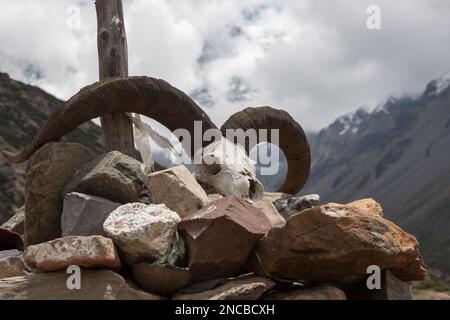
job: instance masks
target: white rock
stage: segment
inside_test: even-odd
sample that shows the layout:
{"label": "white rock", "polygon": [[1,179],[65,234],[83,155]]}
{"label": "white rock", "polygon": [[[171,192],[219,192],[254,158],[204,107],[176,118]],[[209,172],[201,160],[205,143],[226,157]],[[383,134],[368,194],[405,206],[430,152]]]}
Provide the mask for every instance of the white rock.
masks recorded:
{"label": "white rock", "polygon": [[141,262],[151,262],[167,255],[176,237],[177,226],[181,219],[177,213],[167,208],[164,204],[156,205],[147,205],[140,203],[131,203],[122,206],[113,211],[105,221],[103,226],[107,236],[111,238],[120,249],[125,261],[132,265]]}

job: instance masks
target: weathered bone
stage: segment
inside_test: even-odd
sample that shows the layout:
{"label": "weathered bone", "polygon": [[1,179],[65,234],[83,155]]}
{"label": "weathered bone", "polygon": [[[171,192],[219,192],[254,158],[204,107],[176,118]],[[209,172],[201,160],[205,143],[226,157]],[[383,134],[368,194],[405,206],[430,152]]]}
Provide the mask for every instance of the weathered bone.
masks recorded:
{"label": "weathered bone", "polygon": [[219,193],[225,196],[232,196],[241,197],[255,201],[260,200],[263,196],[264,191],[263,186],[256,177],[255,163],[249,158],[244,148],[231,142],[223,137],[220,141],[214,142],[203,149],[198,151],[194,157],[197,180],[212,187]]}

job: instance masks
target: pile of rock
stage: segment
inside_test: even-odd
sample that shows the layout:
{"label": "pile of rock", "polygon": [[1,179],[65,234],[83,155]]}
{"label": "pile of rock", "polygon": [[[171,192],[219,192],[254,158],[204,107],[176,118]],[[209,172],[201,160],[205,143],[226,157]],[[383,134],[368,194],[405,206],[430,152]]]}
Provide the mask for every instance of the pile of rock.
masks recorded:
{"label": "pile of rock", "polygon": [[[410,299],[408,282],[420,280],[426,276],[426,268],[418,249],[417,240],[383,217],[383,210],[373,199],[365,199],[345,205],[335,204],[319,205],[319,196],[293,197],[283,194],[265,193],[264,199],[256,203],[237,197],[208,194],[183,165],[156,172],[148,172],[140,162],[117,152],[112,152],[96,158],[88,149],[76,144],[49,143],[33,156],[28,167],[26,203],[24,209],[0,228],[0,299],[182,299],[281,299],[285,300],[356,299]],[[369,290],[366,285],[367,268],[374,265],[382,269],[381,290]],[[80,286],[72,288],[70,281],[74,265],[80,267]]]}

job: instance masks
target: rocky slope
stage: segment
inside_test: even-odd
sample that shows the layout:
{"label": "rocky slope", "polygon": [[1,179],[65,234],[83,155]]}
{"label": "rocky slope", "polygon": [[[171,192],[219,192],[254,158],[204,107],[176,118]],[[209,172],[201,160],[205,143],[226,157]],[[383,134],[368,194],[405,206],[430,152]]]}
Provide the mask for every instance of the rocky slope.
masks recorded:
{"label": "rocky slope", "polygon": [[[51,112],[60,106],[63,102],[57,99],[51,95],[36,87],[30,86],[14,80],[10,79],[8,75],[4,73],[0,73],[0,149],[14,150],[26,144],[35,132],[44,124]],[[4,222],[15,210],[23,204],[24,186],[24,172],[26,164],[16,166],[9,163],[0,155],[0,223]],[[88,147],[95,152],[101,152],[102,148],[102,137],[100,128],[93,123],[87,123],[76,130],[63,139],[65,141],[78,142]]]}
{"label": "rocky slope", "polygon": [[370,113],[362,109],[339,118],[328,127],[315,134],[309,135],[312,152],[312,171],[309,181],[302,193],[320,193],[323,202],[331,201],[344,203],[369,196],[373,197],[383,206],[386,217],[394,221],[419,239],[423,253],[429,265],[450,273],[450,172],[449,168],[450,150],[450,80],[446,77],[429,83],[423,95],[416,98],[407,97],[390,99]]}

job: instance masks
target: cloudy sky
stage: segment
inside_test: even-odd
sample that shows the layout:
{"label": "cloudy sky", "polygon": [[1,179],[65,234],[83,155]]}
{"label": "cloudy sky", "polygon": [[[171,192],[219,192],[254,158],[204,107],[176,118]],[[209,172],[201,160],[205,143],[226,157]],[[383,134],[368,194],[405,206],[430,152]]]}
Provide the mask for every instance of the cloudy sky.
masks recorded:
{"label": "cloudy sky", "polygon": [[[128,39],[130,75],[146,75],[162,78],[191,95],[210,115],[219,126],[231,115],[246,106],[269,105],[287,110],[308,130],[317,130],[327,125],[338,116],[362,106],[372,108],[392,95],[420,93],[428,81],[450,71],[450,0],[241,0],[123,0]],[[60,98],[67,99],[82,87],[98,80],[98,68],[96,38],[96,21],[94,0],[0,0],[0,71],[7,72],[14,78],[39,86]],[[370,5],[378,5],[381,10],[381,30],[368,30],[366,23],[369,16],[366,11]],[[76,26],[76,15],[80,7],[80,24]]]}

